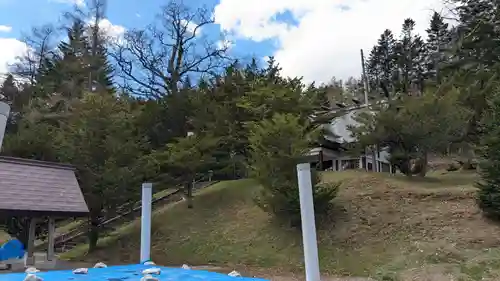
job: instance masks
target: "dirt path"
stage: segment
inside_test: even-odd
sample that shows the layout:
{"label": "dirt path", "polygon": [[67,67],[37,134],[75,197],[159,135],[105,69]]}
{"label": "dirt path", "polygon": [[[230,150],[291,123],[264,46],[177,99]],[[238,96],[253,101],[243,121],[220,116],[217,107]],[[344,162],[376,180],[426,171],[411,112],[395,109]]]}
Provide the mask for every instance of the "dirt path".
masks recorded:
{"label": "dirt path", "polygon": [[[256,277],[269,280],[276,281],[305,281],[305,277],[304,274],[295,274],[280,272],[273,273],[266,269],[264,269],[235,268],[240,273],[245,277]],[[370,278],[356,277],[340,277],[322,276],[321,279],[323,281],[376,281]],[[193,266],[192,269],[205,270],[212,271],[222,273],[228,273],[232,271],[232,268],[224,267],[212,266],[208,265],[206,266]]]}

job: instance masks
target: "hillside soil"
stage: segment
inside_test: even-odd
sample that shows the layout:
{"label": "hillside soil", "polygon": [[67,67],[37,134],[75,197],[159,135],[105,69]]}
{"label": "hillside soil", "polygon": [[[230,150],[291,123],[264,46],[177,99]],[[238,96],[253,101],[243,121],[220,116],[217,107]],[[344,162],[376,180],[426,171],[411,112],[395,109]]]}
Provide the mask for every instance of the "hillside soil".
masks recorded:
{"label": "hillside soil", "polygon": [[[475,203],[475,174],[471,172],[435,172],[424,178],[408,178],[400,176],[351,171],[327,173],[323,175],[324,181],[342,181],[342,186],[329,217],[320,222],[317,230],[321,268],[326,280],[357,280],[353,279],[332,279],[341,276],[370,277],[379,280],[500,280],[500,226],[483,218]],[[259,187],[251,180],[223,182],[196,194],[194,209],[188,209],[183,201],[166,207],[154,213],[152,235],[152,256],[155,263],[175,266],[183,264],[221,266],[222,268],[239,270],[248,275],[280,280],[303,280],[303,261],[300,231],[290,228],[275,221],[272,217],[255,206],[253,199]],[[134,263],[139,259],[140,223],[136,221],[123,227],[101,241],[97,252],[87,255],[83,246],[65,254],[61,258],[80,261],[103,261],[111,264]]]}

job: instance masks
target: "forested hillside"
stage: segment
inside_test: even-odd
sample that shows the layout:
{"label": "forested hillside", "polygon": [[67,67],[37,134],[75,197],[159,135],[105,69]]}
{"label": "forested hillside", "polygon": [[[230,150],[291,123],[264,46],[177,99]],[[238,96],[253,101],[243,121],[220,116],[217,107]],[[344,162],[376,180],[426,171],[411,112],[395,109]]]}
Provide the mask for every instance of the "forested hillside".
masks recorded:
{"label": "forested hillside", "polygon": [[[159,8],[159,17],[145,28],[128,30],[120,38],[109,36],[99,25],[105,17],[105,0],[99,0],[82,10],[68,11],[60,21],[33,28],[25,42],[31,47],[11,68],[11,73],[1,80],[0,99],[12,107],[1,155],[69,163],[76,167],[79,181],[90,209],[89,246],[93,251],[99,238],[97,224],[101,218],[113,216],[120,205],[139,200],[140,184],[146,181],[188,186],[193,179],[210,172],[218,180],[252,178],[257,180],[261,188],[253,203],[293,227],[298,226],[299,214],[297,183],[294,166],[309,149],[318,145],[325,133],[322,126],[338,116],[338,104],[361,103],[366,92],[373,109],[357,117],[362,126],[350,129],[359,142],[348,147],[355,153],[367,147],[387,147],[392,154],[391,161],[404,175],[425,177],[429,169],[428,160],[431,154],[459,159],[460,166],[450,165],[449,170],[475,170],[480,162],[479,206],[494,219],[499,218],[500,146],[500,48],[496,39],[500,37],[500,4],[491,0],[457,1],[453,19],[446,19],[435,11],[428,25],[427,34],[415,34],[413,19],[405,19],[400,30],[380,30],[381,34],[366,60],[366,74],[343,81],[333,78],[330,84],[305,84],[299,77],[283,77],[278,63],[271,57],[265,64],[259,57],[249,61],[232,56],[228,45],[197,34],[201,29],[214,24],[211,11],[204,8],[194,9],[174,0]],[[315,175],[315,197],[318,215],[329,214],[340,186],[337,181],[323,182]],[[3,222],[10,226],[23,227],[24,218],[19,217]]]}

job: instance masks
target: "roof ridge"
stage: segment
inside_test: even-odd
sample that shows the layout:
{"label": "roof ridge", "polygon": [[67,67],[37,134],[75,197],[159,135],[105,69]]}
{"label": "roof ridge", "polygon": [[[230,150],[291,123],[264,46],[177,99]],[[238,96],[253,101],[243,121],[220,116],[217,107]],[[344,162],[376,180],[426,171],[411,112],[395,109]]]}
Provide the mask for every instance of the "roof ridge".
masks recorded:
{"label": "roof ridge", "polygon": [[37,166],[41,167],[56,168],[75,171],[76,169],[73,165],[69,164],[53,162],[37,160],[22,158],[6,156],[0,156],[0,162],[5,163],[19,164]]}

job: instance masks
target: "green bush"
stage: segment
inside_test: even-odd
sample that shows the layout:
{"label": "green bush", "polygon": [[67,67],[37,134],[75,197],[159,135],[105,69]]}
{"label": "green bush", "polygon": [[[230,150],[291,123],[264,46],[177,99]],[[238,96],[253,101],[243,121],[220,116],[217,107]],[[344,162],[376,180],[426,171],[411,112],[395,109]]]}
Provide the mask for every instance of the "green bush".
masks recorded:
{"label": "green bush", "polygon": [[485,214],[493,219],[500,220],[500,93],[497,92],[490,101],[490,106],[483,119],[481,131],[485,133],[481,136],[480,149],[480,155],[481,159],[480,168],[481,181],[477,185],[479,189],[478,194],[478,204]]}
{"label": "green bush", "polygon": [[[250,125],[249,148],[249,166],[250,176],[258,180],[262,187],[260,194],[256,198],[257,204],[264,210],[273,214],[278,218],[286,221],[292,226],[300,226],[300,207],[298,183],[296,166],[301,160],[310,147],[310,142],[315,139],[315,134],[308,131],[308,124],[304,122],[297,116],[290,114],[275,114],[271,120],[264,120]],[[312,175],[315,210],[318,216],[326,214],[330,208],[332,199],[337,195],[338,184],[321,184],[317,173],[313,170]]]}

